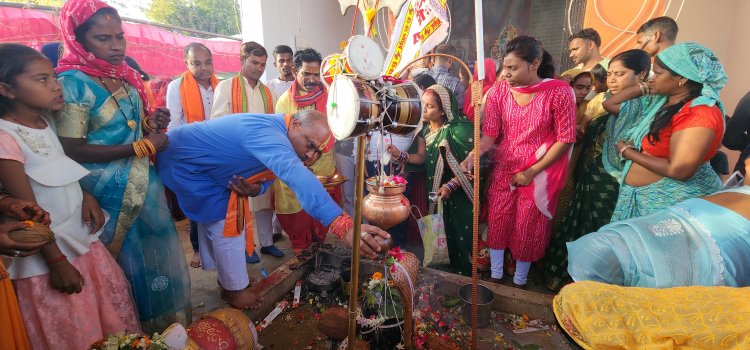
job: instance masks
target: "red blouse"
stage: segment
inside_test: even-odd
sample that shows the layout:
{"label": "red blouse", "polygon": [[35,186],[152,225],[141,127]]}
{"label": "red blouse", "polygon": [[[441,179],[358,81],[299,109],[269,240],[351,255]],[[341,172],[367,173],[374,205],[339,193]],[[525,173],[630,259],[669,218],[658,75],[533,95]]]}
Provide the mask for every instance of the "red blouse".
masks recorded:
{"label": "red blouse", "polygon": [[670,123],[659,132],[659,141],[654,143],[650,142],[647,135],[642,141],[642,148],[643,152],[656,157],[664,159],[669,159],[670,153],[670,139],[673,133],[686,129],[699,127],[712,129],[715,133],[711,146],[703,161],[709,161],[716,153],[720,147],[724,131],[724,118],[721,111],[718,107],[702,105],[691,107],[689,102],[684,105],[679,112],[674,115]]}

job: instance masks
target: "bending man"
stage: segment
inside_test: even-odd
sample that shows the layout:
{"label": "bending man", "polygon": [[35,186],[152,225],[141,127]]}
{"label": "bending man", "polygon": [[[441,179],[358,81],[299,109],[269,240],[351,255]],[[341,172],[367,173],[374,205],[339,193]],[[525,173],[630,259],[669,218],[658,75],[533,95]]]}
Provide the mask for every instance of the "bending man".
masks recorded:
{"label": "bending man", "polygon": [[[292,115],[237,114],[205,122],[186,125],[168,132],[170,142],[167,149],[158,155],[159,174],[167,186],[175,192],[185,214],[193,221],[198,222],[198,231],[201,247],[202,266],[207,270],[218,270],[222,299],[237,308],[256,308],[261,300],[248,288],[250,283],[244,262],[245,252],[253,249],[253,236],[245,237],[245,231],[252,235],[252,227],[246,199],[264,193],[277,177],[286,183],[295,193],[304,210],[327,227],[331,233],[351,244],[353,237],[353,221],[330,197],[318,180],[306,167],[311,165],[333,145],[333,138],[329,130],[325,115],[317,111],[302,111]],[[362,254],[372,257],[379,250],[372,234],[363,234]],[[373,226],[363,225],[363,231],[388,238],[387,233]]]}

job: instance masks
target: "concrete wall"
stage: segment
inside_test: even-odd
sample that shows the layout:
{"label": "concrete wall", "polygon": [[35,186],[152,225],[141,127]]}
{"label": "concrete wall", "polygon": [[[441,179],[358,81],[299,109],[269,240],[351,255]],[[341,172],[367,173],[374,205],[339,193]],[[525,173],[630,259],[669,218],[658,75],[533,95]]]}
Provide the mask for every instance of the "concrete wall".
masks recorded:
{"label": "concrete wall", "polygon": [[[312,47],[319,51],[324,57],[335,52],[341,52],[340,42],[349,38],[354,11],[354,7],[349,8],[346,14],[342,17],[338,1],[332,0],[242,0],[242,36],[245,41],[253,40],[262,44],[269,52],[269,56],[276,45],[285,44],[294,49]],[[277,74],[270,57],[263,80],[269,80],[275,78]],[[357,33],[362,34],[361,15],[357,20]]]}

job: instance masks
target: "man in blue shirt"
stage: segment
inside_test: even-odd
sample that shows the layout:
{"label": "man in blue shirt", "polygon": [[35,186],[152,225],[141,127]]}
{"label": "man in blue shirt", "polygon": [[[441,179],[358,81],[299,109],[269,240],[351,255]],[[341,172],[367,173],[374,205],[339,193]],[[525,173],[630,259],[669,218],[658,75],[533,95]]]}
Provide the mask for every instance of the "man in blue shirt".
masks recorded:
{"label": "man in blue shirt", "polygon": [[[330,197],[317,178],[305,167],[314,163],[325,150],[334,144],[325,115],[315,110],[308,110],[289,115],[236,114],[213,120],[181,126],[168,131],[169,147],[159,154],[157,163],[159,174],[165,185],[174,191],[186,216],[197,223],[201,248],[202,267],[206,270],[218,270],[223,299],[236,308],[256,308],[262,300],[249,290],[249,279],[245,265],[245,237],[241,228],[236,236],[228,236],[225,222],[235,208],[228,208],[233,191],[241,198],[264,193],[277,177],[286,183],[295,193],[305,211],[328,227],[331,232],[351,245],[353,237],[353,221]],[[390,237],[385,231],[371,225],[362,225],[363,234],[361,247],[363,255],[374,257],[379,248],[373,236]],[[245,178],[263,176],[259,182],[249,184]]]}

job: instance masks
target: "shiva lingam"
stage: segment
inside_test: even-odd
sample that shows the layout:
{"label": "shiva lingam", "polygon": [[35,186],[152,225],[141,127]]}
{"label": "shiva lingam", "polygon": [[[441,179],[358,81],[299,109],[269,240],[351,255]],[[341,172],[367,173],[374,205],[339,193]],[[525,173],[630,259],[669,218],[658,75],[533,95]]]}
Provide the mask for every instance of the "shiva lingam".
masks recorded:
{"label": "shiva lingam", "polygon": [[410,214],[410,203],[403,194],[406,189],[406,180],[399,176],[381,176],[368,178],[365,182],[369,194],[362,200],[362,213],[364,217],[371,224],[386,230],[406,220]]}

